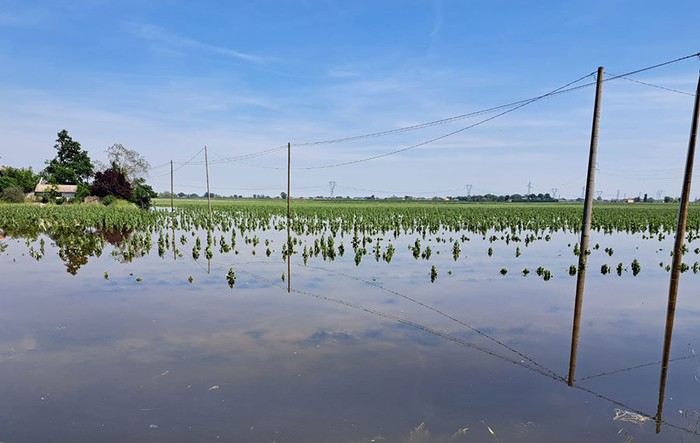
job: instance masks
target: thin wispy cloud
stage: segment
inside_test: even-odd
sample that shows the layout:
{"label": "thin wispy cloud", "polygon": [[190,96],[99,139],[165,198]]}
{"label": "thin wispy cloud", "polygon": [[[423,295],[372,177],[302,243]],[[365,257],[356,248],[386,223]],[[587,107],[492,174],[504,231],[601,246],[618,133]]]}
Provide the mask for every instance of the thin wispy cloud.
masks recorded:
{"label": "thin wispy cloud", "polygon": [[442,26],[443,19],[442,8],[442,0],[436,0],[433,2],[434,16],[434,21],[432,30],[431,35],[431,40],[434,45],[438,37],[440,30]]}
{"label": "thin wispy cloud", "polygon": [[135,23],[128,23],[126,26],[127,31],[140,38],[163,45],[168,50],[184,53],[191,52],[202,52],[226,57],[249,63],[262,64],[269,62],[268,58],[243,52],[226,47],[207,43],[191,38],[178,35],[156,25]]}

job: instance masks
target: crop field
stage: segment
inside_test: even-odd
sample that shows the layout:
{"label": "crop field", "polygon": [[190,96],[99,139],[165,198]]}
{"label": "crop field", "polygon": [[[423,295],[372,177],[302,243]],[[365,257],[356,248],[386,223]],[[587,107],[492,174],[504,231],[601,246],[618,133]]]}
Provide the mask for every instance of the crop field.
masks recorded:
{"label": "crop field", "polygon": [[[700,359],[695,352],[700,341],[700,206],[690,205],[670,363],[660,396],[661,362],[673,245],[678,208],[671,204],[594,204],[590,251],[580,251],[581,204],[468,204],[447,202],[327,201],[293,200],[290,220],[283,200],[213,200],[210,214],[205,200],[177,200],[173,211],[163,199],[154,211],[87,205],[0,205],[0,262],[3,284],[0,300],[0,375],[4,381],[0,394],[0,441],[77,440],[111,441],[500,442],[615,442],[700,441]],[[567,386],[578,258],[589,253],[575,383]]]}

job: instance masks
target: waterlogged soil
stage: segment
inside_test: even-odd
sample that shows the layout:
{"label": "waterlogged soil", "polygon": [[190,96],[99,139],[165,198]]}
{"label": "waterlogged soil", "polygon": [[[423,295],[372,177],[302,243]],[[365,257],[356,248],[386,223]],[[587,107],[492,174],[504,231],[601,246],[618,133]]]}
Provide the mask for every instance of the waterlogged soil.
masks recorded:
{"label": "waterlogged soil", "polygon": [[[205,256],[206,232],[196,231],[204,246],[197,261],[192,257],[193,233],[176,231],[178,254],[170,246],[159,256],[156,233],[149,248],[125,259],[118,239],[86,254],[68,251],[43,233],[31,240],[9,236],[1,241],[0,345],[0,441],[8,443],[45,441],[68,442],[527,442],[700,442],[700,275],[688,270],[681,278],[660,430],[657,434],[661,360],[665,329],[672,237],[647,239],[640,233],[593,233],[586,285],[574,386],[567,386],[576,278],[567,272],[579,259],[572,253],[578,234],[559,231],[528,245],[502,242],[500,233],[468,234],[455,261],[452,246],[461,233],[416,234],[382,238],[382,249],[391,241],[396,250],[390,262],[375,259],[370,242],[357,266],[349,235],[334,240],[346,248],[345,255],[324,260],[321,254],[302,259],[303,245],[313,247],[313,237],[300,235],[289,268],[281,254],[285,231],[250,232],[261,239],[257,247],[239,237],[235,251]],[[415,240],[432,249],[430,259],[412,256]],[[694,241],[686,255],[689,269],[697,259]],[[549,281],[535,271],[539,266],[552,272]],[[633,277],[632,260],[641,262],[641,272]],[[604,263],[611,267],[609,275],[599,272]],[[235,281],[226,278],[233,267]]]}

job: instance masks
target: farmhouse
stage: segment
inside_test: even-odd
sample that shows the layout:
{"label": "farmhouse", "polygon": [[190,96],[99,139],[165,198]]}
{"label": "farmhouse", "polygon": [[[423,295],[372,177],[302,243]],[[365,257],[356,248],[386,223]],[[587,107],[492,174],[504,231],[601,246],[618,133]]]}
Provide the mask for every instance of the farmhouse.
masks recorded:
{"label": "farmhouse", "polygon": [[37,198],[41,198],[52,189],[53,189],[62,197],[66,199],[74,198],[77,190],[77,185],[55,185],[43,183],[43,181],[39,181],[41,182],[35,186],[34,196]]}

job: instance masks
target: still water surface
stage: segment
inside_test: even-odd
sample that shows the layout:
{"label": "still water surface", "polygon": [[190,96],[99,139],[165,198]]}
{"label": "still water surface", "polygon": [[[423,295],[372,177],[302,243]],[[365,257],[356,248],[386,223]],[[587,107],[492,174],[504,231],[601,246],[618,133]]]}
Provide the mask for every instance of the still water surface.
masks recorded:
{"label": "still water surface", "polygon": [[[43,259],[31,258],[25,239],[5,238],[0,263],[2,278],[0,310],[0,441],[7,443],[47,441],[66,442],[383,442],[687,442],[700,440],[700,275],[687,272],[682,275],[660,434],[655,433],[669,275],[658,262],[668,262],[672,240],[642,240],[639,234],[592,235],[601,247],[591,255],[584,303],[575,387],[567,387],[575,281],[566,271],[577,261],[569,246],[577,241],[575,233],[554,233],[550,242],[536,241],[515,257],[515,244],[491,243],[476,235],[463,244],[460,259],[453,261],[450,243],[421,240],[434,250],[430,260],[414,259],[408,248],[415,236],[395,238],[396,253],[391,263],[375,261],[370,252],[357,267],[351,250],[331,263],[314,256],[304,265],[299,253],[291,258],[291,292],[287,293],[287,265],[280,256],[283,234],[269,231],[259,236],[271,239],[272,256],[239,240],[239,254],[216,254],[211,262],[191,259],[191,238],[179,257],[154,251],[123,264],[114,258],[108,244],[100,257],[90,255],[73,276],[47,236]],[[620,261],[628,267],[634,257],[642,263],[642,272],[634,278],[628,269],[618,278],[613,267]],[[546,282],[533,271],[540,265],[552,270],[552,279]],[[230,289],[225,277],[230,266],[236,270],[236,284]],[[601,263],[611,264],[612,274],[600,275]],[[431,265],[438,269],[437,281],[430,283]],[[616,250],[612,258],[602,252],[608,245]],[[526,278],[519,272],[527,266],[531,272]]]}

